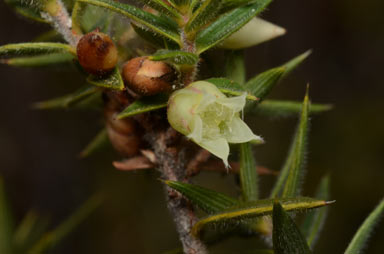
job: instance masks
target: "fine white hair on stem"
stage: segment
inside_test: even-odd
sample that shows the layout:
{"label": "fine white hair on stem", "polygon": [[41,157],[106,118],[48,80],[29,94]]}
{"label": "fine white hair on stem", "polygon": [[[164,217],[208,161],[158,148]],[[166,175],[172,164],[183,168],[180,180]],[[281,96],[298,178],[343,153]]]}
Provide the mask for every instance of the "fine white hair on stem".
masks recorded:
{"label": "fine white hair on stem", "polygon": [[70,44],[72,46],[76,46],[79,39],[78,37],[73,34],[71,29],[72,25],[72,21],[64,5],[61,0],[56,0],[56,2],[58,6],[58,10],[55,15],[45,12],[41,12],[41,16],[52,24],[56,30],[58,32],[63,36],[64,40]]}

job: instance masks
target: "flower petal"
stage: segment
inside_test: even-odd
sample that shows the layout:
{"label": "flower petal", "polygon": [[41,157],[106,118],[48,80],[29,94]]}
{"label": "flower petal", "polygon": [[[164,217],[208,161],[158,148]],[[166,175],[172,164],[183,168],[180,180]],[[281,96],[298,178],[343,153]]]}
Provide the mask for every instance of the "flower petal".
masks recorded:
{"label": "flower petal", "polygon": [[191,128],[192,132],[186,136],[189,138],[192,139],[197,143],[201,142],[203,135],[203,124],[202,119],[198,116],[197,115],[193,118],[193,122]]}
{"label": "flower petal", "polygon": [[244,107],[246,103],[246,98],[247,94],[245,92],[243,95],[232,97],[218,98],[216,102],[232,110],[236,113],[241,111]]}
{"label": "flower petal", "polygon": [[253,133],[252,131],[241,118],[237,116],[236,115],[231,122],[227,123],[226,129],[224,131],[224,135],[228,142],[231,143],[244,143],[253,140],[261,142],[264,140],[262,138],[254,134]]}
{"label": "flower petal", "polygon": [[222,138],[217,138],[219,139],[211,139],[213,140],[208,139],[204,139],[199,143],[197,144],[199,145],[211,153],[223,160],[224,163],[226,167],[228,167],[228,163],[229,149],[230,151],[229,145],[226,139]]}

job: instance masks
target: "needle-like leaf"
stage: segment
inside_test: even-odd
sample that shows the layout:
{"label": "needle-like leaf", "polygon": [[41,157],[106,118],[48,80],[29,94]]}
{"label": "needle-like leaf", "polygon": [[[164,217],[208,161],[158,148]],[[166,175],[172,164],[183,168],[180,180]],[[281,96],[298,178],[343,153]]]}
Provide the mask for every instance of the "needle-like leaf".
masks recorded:
{"label": "needle-like leaf", "polygon": [[166,94],[159,94],[157,95],[145,97],[142,98],[137,100],[125,108],[122,112],[117,115],[117,118],[120,119],[147,112],[167,107],[168,97]]}
{"label": "needle-like leaf", "polygon": [[[243,219],[254,218],[271,214],[273,210],[273,205],[276,201],[276,199],[269,199],[265,200],[260,200],[253,202],[249,202],[237,205],[233,207],[227,209],[219,213],[214,214],[204,218],[197,222],[192,229],[192,234],[198,235],[201,230],[207,225],[217,225],[229,223],[231,222],[236,223],[241,222]],[[323,206],[331,203],[329,202],[303,197],[298,198],[286,198],[277,200],[283,205],[285,210],[292,211],[301,211]]]}
{"label": "needle-like leaf", "polygon": [[283,192],[282,197],[294,197],[300,194],[301,188],[302,183],[305,171],[305,160],[309,127],[309,105],[308,88],[304,100],[300,120],[293,143],[290,156],[287,160],[289,162],[287,179],[284,188]]}
{"label": "needle-like leaf", "polygon": [[[316,242],[321,230],[322,229],[326,219],[328,211],[328,207],[323,207],[310,212],[306,216],[301,228],[304,236],[306,237],[308,244],[312,249]],[[329,174],[328,176],[323,177],[321,181],[317,191],[315,197],[319,199],[329,200],[329,187],[330,189],[329,182]]]}
{"label": "needle-like leaf", "polygon": [[83,150],[82,152],[81,150],[80,156],[81,158],[85,158],[91,155],[105,145],[108,144],[109,140],[108,138],[106,129],[105,128],[100,131],[97,134]]}
{"label": "needle-like leaf", "polygon": [[11,57],[33,56],[44,55],[54,53],[70,53],[76,55],[75,49],[67,44],[59,43],[50,43],[38,42],[36,43],[25,43],[11,44],[0,46],[0,58]]}
{"label": "needle-like leaf", "polygon": [[[297,67],[301,63],[307,58],[311,51],[308,51],[292,59],[279,67],[273,68],[259,74],[254,77],[248,81],[245,85],[246,88],[262,101],[270,92],[277,83],[284,77]],[[258,105],[254,103],[247,105],[246,110],[250,110]]]}
{"label": "needle-like leaf", "polygon": [[77,1],[89,4],[105,8],[120,14],[129,18],[140,24],[141,24],[166,37],[180,44],[180,38],[177,26],[178,25],[171,20],[163,16],[157,16],[141,9],[130,5],[108,0],[79,0]]}
{"label": "needle-like leaf", "polygon": [[87,99],[90,96],[98,92],[99,90],[98,88],[93,86],[88,85],[81,88],[75,92],[71,94],[56,98],[45,101],[40,102],[33,104],[34,108],[41,109],[48,109],[63,108],[67,108],[75,105],[83,100]]}
{"label": "needle-like leaf", "polygon": [[36,3],[35,5],[33,1],[32,1],[10,0],[5,0],[4,2],[14,9],[15,12],[25,17],[34,21],[45,23],[47,23],[47,21],[43,18],[42,17],[38,7],[39,3],[39,1],[35,1]]}
{"label": "needle-like leaf", "polygon": [[199,56],[195,54],[183,51],[177,50],[158,50],[155,54],[149,57],[150,60],[157,61],[168,61],[171,63],[178,65],[193,65],[197,64],[199,60]]}
{"label": "needle-like leaf", "polygon": [[119,90],[123,90],[125,88],[124,83],[119,70],[117,66],[113,71],[113,72],[109,74],[106,76],[100,76],[102,77],[91,75],[87,78],[87,82],[91,84],[96,86],[101,87]]}
{"label": "needle-like leaf", "polygon": [[293,220],[285,211],[282,205],[278,202],[276,202],[273,207],[273,246],[275,254],[310,254],[311,252],[307,243],[305,239],[298,228]]}
{"label": "needle-like leaf", "polygon": [[[297,116],[301,112],[302,108],[302,102],[294,101],[272,100],[264,100],[257,107],[251,108],[252,112],[272,118],[281,118]],[[328,104],[310,104],[309,110],[311,115],[321,113],[332,109],[332,105]]]}
{"label": "needle-like leaf", "polygon": [[212,20],[217,17],[217,15],[220,9],[221,0],[205,0],[193,14],[191,18],[189,20],[185,27],[185,31],[188,33],[193,34],[197,32],[201,27],[205,25]]}
{"label": "needle-like leaf", "polygon": [[220,212],[234,205],[238,204],[238,201],[221,193],[208,189],[201,187],[196,185],[173,181],[163,181],[171,188],[176,190],[182,194],[187,198],[195,205],[201,209],[205,212],[211,214]]}
{"label": "needle-like leaf", "polygon": [[224,78],[211,78],[206,80],[204,80],[211,83],[215,85],[222,92],[229,95],[236,96],[243,95],[241,94],[247,93],[247,94],[246,98],[249,100],[256,101],[259,99],[258,98],[249,92],[242,86],[234,81]]}
{"label": "needle-like leaf", "polygon": [[299,192],[304,170],[305,154],[306,148],[307,138],[309,126],[308,119],[309,99],[307,94],[306,94],[302,107],[301,117],[289,151],[288,155],[284,164],[282,168],[278,179],[271,193],[271,197],[277,197],[283,192],[283,197],[292,197],[296,196]]}
{"label": "needle-like leaf", "polygon": [[251,20],[255,16],[267,7],[271,0],[260,0],[253,4],[248,5],[240,7],[229,12],[221,16],[203,30],[196,35],[196,41],[197,51],[199,54],[207,50],[223,40],[238,30]]}
{"label": "needle-like leaf", "polygon": [[261,99],[261,100],[266,97],[274,86],[279,80],[281,78],[285,71],[285,67],[277,67],[264,72],[258,75],[252,79],[248,81],[245,85],[246,89],[247,89],[252,92],[255,96]]}
{"label": "needle-like leaf", "polygon": [[345,252],[345,254],[359,254],[363,253],[363,250],[373,230],[377,225],[379,221],[383,216],[384,212],[384,199],[381,200],[381,201],[365,220],[358,230],[349,244]]}
{"label": "needle-like leaf", "polygon": [[8,59],[4,59],[0,60],[0,63],[3,63],[11,66],[24,67],[38,67],[68,63],[72,63],[72,62],[75,58],[73,54],[67,53],[54,53],[52,54],[47,54],[35,56],[27,57],[17,57]]}
{"label": "needle-like leaf", "polygon": [[79,225],[83,221],[98,207],[100,206],[103,198],[101,195],[95,195],[90,198],[70,216],[65,221],[60,224],[53,230],[44,234],[30,249],[27,253],[44,253],[45,250],[56,245]]}
{"label": "needle-like leaf", "polygon": [[256,167],[255,162],[252,151],[252,145],[249,143],[241,143],[240,146],[240,173],[239,171],[242,192],[244,201],[254,201],[258,200],[258,177],[257,173],[255,169]]}

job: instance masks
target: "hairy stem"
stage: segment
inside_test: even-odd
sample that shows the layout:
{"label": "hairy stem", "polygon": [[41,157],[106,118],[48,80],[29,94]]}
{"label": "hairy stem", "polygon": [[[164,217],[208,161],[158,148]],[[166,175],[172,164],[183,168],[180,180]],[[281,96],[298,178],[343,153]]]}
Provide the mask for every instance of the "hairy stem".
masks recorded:
{"label": "hairy stem", "polygon": [[71,27],[72,25],[72,21],[64,5],[61,0],[57,0],[49,2],[45,8],[45,10],[42,14],[43,17],[53,25],[56,31],[60,33],[63,37],[65,41],[67,41],[70,45],[75,47],[76,46],[79,39],[79,37],[72,33]]}
{"label": "hairy stem", "polygon": [[[190,232],[192,227],[197,220],[193,210],[188,201],[179,193],[166,186],[167,202],[168,208],[173,216],[183,249],[185,254],[207,254],[207,249],[201,240],[193,236]],[[185,172],[186,172],[184,163],[183,152],[176,147],[169,145],[169,132],[174,132],[173,128],[169,128],[168,131],[158,133],[153,137],[152,142],[159,168],[164,178],[168,180],[179,181],[183,181],[185,178]]]}

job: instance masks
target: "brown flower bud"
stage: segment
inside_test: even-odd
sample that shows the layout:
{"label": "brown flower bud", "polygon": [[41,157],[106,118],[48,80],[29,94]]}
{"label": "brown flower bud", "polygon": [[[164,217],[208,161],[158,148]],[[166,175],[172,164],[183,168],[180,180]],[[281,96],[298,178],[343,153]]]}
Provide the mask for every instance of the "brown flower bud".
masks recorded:
{"label": "brown flower bud", "polygon": [[130,118],[122,119],[120,120],[116,118],[117,113],[113,113],[110,111],[105,111],[106,123],[106,128],[108,136],[114,148],[121,154],[126,157],[131,157],[138,154],[140,149],[141,141],[141,136],[142,136],[137,124],[134,120]]}
{"label": "brown flower bud", "polygon": [[176,74],[174,69],[169,65],[164,62],[158,61],[152,61],[147,58],[149,57],[138,57],[132,59],[126,63],[123,67],[123,77],[127,87],[137,93],[141,95],[147,96],[157,94],[157,93],[171,91],[172,89],[172,85],[176,78]]}
{"label": "brown flower bud", "polygon": [[138,154],[142,144],[142,132],[140,127],[136,121],[133,118],[117,119],[117,116],[121,109],[126,106],[129,102],[129,100],[124,92],[117,92],[113,91],[104,94],[105,104],[104,111],[104,115],[106,124],[106,128],[109,139],[116,151],[126,157],[131,157]]}
{"label": "brown flower bud", "polygon": [[77,52],[78,60],[81,66],[89,73],[95,75],[104,75],[113,70],[117,64],[118,58],[118,53],[116,48],[113,42],[109,36],[103,33],[97,32],[90,32],[81,38],[77,45]]}

